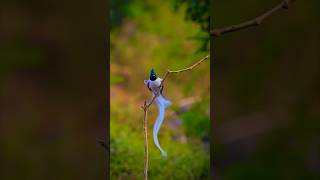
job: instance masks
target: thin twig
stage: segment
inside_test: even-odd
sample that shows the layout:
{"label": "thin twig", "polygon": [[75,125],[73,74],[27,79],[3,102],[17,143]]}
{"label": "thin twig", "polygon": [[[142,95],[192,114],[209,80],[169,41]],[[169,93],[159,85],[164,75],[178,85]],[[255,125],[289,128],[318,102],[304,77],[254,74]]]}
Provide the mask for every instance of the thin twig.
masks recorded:
{"label": "thin twig", "polygon": [[[147,108],[145,108],[144,111],[144,119],[143,123],[144,137],[144,154],[145,152],[144,157],[144,179],[147,180],[148,180],[148,139],[147,134],[148,136],[147,127]],[[144,103],[144,106],[146,106],[146,100]]]}
{"label": "thin twig", "polygon": [[248,28],[252,27],[257,26],[263,23],[263,21],[269,17],[276,12],[284,9],[288,9],[289,7],[295,0],[283,0],[282,2],[278,4],[274,7],[268,11],[261,15],[255,18],[236,25],[234,25],[222,28],[216,29],[210,31],[211,36],[216,37],[217,37],[224,34],[237,31]]}
{"label": "thin twig", "polygon": [[107,143],[103,140],[99,138],[96,138],[96,140],[107,152],[109,148],[108,147]]}
{"label": "thin twig", "polygon": [[152,104],[154,101],[156,97],[160,95],[160,90],[163,86],[163,85],[169,74],[174,73],[179,73],[191,70],[198,66],[199,65],[206,60],[208,60],[210,56],[211,55],[208,55],[201,59],[191,66],[190,67],[179,70],[171,71],[173,70],[167,70],[167,71],[163,77],[163,78],[159,87],[157,90],[155,97],[154,95],[153,97],[149,103],[146,102],[148,101],[144,101],[144,105],[140,107],[143,109],[144,113],[143,127],[144,135],[144,154],[144,179],[147,180],[148,178],[148,144],[147,133],[148,135],[147,128],[147,113],[149,108]]}
{"label": "thin twig", "polygon": [[[204,61],[208,59],[209,59],[210,55],[208,55],[204,57],[191,66],[190,67],[179,70],[167,70],[167,71],[163,77],[163,78],[159,87],[157,91],[155,97],[154,95],[150,102],[146,104],[147,109],[148,108],[149,108],[154,101],[157,96],[159,96],[160,90],[162,88],[165,81],[169,74],[174,73],[180,73],[182,72],[191,70],[199,65]],[[142,105],[142,109],[146,108],[143,106]]]}

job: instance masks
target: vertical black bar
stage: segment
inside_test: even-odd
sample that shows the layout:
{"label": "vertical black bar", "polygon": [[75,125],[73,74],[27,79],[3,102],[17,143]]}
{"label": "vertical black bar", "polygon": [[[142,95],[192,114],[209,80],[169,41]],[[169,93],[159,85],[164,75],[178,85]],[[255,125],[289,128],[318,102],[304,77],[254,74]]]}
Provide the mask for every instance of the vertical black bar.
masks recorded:
{"label": "vertical black bar", "polygon": [[106,55],[107,55],[106,59],[107,65],[106,64],[107,72],[106,86],[107,88],[106,95],[108,104],[106,110],[106,120],[107,118],[106,125],[107,123],[106,127],[107,133],[106,131],[107,137],[107,144],[109,148],[108,147],[107,154],[107,163],[106,161],[107,169],[107,178],[105,179],[110,179],[110,20],[110,4],[109,0],[107,0],[107,23],[106,33],[107,35],[107,39],[106,43],[107,47]]}

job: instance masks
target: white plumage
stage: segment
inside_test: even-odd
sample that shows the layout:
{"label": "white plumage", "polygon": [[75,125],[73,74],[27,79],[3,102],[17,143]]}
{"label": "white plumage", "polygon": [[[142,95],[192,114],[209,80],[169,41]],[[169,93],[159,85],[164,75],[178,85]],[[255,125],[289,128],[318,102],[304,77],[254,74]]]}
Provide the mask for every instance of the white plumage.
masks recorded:
{"label": "white plumage", "polygon": [[[171,105],[171,102],[163,97],[161,93],[159,96],[155,98],[155,101],[157,105],[159,112],[159,113],[153,128],[153,137],[155,145],[158,147],[161,152],[161,153],[163,156],[167,156],[167,154],[161,147],[158,138],[158,133],[161,126],[163,122],[165,115],[165,109]],[[148,88],[149,90],[153,92],[153,96],[155,96],[158,89],[161,84],[162,79],[160,78],[158,78],[153,81],[149,79],[150,80],[145,80],[144,82]]]}

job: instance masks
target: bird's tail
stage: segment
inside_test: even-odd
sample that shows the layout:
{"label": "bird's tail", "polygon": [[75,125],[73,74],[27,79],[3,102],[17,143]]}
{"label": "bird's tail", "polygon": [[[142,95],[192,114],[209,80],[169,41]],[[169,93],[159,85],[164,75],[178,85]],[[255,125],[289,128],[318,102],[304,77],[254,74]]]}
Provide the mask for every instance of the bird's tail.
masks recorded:
{"label": "bird's tail", "polygon": [[171,105],[171,102],[163,97],[164,96],[160,95],[155,99],[155,101],[157,105],[159,110],[159,114],[156,121],[154,125],[153,131],[153,135],[155,144],[159,149],[161,152],[163,156],[167,156],[167,154],[161,147],[158,140],[158,133],[161,126],[163,122],[165,114],[165,109]]}

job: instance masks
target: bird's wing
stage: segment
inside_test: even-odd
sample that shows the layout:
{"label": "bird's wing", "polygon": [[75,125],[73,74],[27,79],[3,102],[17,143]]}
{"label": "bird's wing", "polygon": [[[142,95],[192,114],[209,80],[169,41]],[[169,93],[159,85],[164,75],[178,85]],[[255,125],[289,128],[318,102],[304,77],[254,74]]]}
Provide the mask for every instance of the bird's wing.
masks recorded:
{"label": "bird's wing", "polygon": [[152,91],[152,89],[150,87],[150,81],[149,83],[148,81],[147,86],[150,91]]}
{"label": "bird's wing", "polygon": [[151,91],[152,91],[150,87],[150,80],[144,80],[144,84],[146,84],[147,88]]}

